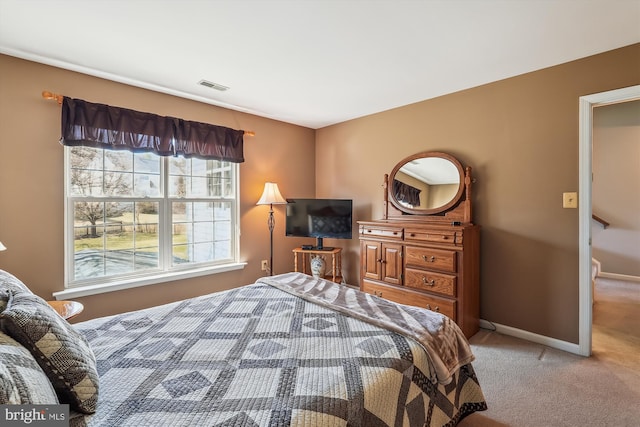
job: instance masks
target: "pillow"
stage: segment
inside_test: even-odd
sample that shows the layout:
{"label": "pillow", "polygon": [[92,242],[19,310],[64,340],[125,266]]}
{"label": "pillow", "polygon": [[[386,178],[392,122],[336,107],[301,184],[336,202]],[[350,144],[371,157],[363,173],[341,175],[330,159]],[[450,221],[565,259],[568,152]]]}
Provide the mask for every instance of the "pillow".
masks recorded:
{"label": "pillow", "polygon": [[58,394],[61,403],[69,403],[70,407],[84,413],[92,413],[96,410],[98,391],[98,378],[95,357],[85,337],[59,316],[47,302],[36,295],[20,291],[12,291],[6,309],[0,313],[0,328],[29,350],[47,376]]}
{"label": "pillow", "polygon": [[5,287],[25,291],[29,293],[32,293],[28,287],[21,281],[13,275],[5,271],[0,269],[0,287],[4,288]]}
{"label": "pillow", "polygon": [[31,293],[30,289],[21,281],[11,274],[5,271],[0,269],[0,312],[4,310],[10,295],[10,290],[23,291],[29,293]]}
{"label": "pillow", "polygon": [[59,403],[56,393],[48,378],[29,351],[12,338],[0,331],[0,404],[55,404]]}

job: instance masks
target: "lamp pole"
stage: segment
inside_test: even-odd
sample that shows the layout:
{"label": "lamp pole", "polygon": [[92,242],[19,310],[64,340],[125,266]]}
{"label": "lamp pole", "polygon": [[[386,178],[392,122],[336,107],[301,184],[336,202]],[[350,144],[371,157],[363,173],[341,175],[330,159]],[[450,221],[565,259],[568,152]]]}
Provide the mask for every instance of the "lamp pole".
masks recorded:
{"label": "lamp pole", "polygon": [[270,233],[270,252],[269,271],[269,275],[272,276],[273,274],[273,233],[275,226],[275,221],[273,207],[273,203],[270,203],[270,208],[268,220],[268,226]]}

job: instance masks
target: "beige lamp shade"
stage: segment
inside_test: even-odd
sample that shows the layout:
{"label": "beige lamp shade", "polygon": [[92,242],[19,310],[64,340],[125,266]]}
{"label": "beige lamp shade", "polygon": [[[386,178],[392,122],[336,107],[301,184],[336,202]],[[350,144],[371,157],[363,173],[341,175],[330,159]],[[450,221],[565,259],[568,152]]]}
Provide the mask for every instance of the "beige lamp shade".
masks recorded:
{"label": "beige lamp shade", "polygon": [[257,205],[285,204],[288,203],[281,194],[278,188],[277,183],[266,182],[264,188],[263,193],[261,197],[257,203]]}
{"label": "beige lamp shade", "polygon": [[1,241],[0,243],[0,251],[3,251],[7,249],[2,243]]}

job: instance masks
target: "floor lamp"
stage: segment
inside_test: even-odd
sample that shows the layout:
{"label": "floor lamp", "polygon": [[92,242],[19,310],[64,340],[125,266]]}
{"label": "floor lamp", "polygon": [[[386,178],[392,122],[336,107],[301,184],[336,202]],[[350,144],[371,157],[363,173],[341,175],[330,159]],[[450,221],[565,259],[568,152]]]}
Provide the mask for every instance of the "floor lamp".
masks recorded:
{"label": "floor lamp", "polygon": [[263,194],[257,203],[257,205],[269,205],[270,207],[268,222],[268,226],[270,233],[270,252],[269,271],[269,275],[273,275],[273,232],[275,225],[275,221],[273,213],[273,204],[286,204],[287,202],[282,196],[276,183],[266,182],[264,188]]}

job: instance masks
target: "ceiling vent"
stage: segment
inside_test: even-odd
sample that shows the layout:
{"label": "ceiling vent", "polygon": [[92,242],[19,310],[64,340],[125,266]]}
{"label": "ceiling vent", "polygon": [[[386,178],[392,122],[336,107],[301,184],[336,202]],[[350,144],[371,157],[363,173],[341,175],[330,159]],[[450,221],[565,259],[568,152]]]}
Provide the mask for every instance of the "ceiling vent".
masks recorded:
{"label": "ceiling vent", "polygon": [[225,91],[229,89],[229,87],[219,84],[205,80],[201,80],[197,83],[199,84],[206,87],[220,91]]}

